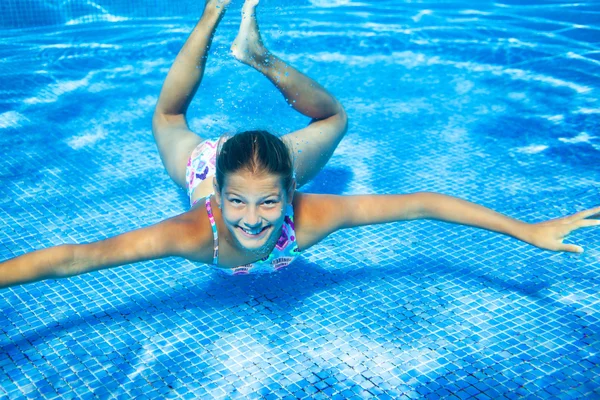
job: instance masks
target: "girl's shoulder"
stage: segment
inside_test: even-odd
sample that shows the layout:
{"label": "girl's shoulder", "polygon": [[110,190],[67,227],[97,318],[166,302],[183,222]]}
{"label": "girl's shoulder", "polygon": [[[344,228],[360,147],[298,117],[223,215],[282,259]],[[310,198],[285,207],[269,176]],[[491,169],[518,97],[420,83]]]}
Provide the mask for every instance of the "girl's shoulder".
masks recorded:
{"label": "girl's shoulder", "polygon": [[304,193],[296,191],[293,199],[294,219],[296,235],[299,248],[305,250],[322,240],[330,234],[343,227],[345,216],[351,211],[347,209],[347,203],[344,199],[345,196],[321,194],[314,194]]}
{"label": "girl's shoulder", "polygon": [[200,201],[188,211],[175,217],[180,227],[181,251],[181,256],[192,261],[209,264],[213,262],[214,243],[213,230],[204,205],[204,201]]}

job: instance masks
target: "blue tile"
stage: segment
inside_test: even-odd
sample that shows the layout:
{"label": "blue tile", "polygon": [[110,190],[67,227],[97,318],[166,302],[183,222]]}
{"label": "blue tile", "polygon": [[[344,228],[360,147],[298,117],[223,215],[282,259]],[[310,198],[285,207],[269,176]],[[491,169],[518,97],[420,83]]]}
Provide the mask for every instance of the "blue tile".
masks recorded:
{"label": "blue tile", "polygon": [[[590,251],[580,256],[546,252],[505,236],[432,221],[413,221],[398,227],[385,225],[341,231],[306,252],[295,267],[274,275],[234,280],[215,275],[203,265],[171,257],[61,280],[51,280],[0,291],[3,322],[0,334],[0,384],[11,398],[43,396],[70,386],[75,397],[115,391],[132,376],[138,388],[122,386],[128,397],[164,397],[175,384],[194,397],[261,398],[264,389],[279,397],[370,397],[449,396],[454,393],[494,398],[499,391],[517,390],[525,396],[542,397],[566,393],[573,397],[592,397],[594,370],[600,359],[589,355],[598,322],[597,289],[589,278],[600,270],[593,253],[594,230],[577,233]],[[498,20],[496,7],[477,3],[478,29],[465,31],[458,4],[430,5],[432,15],[421,14],[418,5],[406,3],[389,10],[372,5],[373,26],[387,26],[385,18],[398,19],[410,33],[432,23],[445,25],[443,41],[436,36],[414,42],[382,29],[374,30],[347,7],[336,7],[337,23],[312,4],[297,20],[287,18],[299,12],[294,0],[284,15],[265,8],[271,24],[284,32],[274,46],[337,93],[351,116],[351,129],[325,170],[305,189],[309,192],[376,193],[439,191],[471,199],[523,220],[539,221],[596,205],[600,193],[593,185],[596,150],[590,128],[598,126],[597,113],[587,111],[592,100],[598,77],[591,68],[599,58],[587,50],[593,28],[574,35],[573,23],[593,27],[589,3],[575,9],[550,5],[541,12],[555,38],[539,35],[539,11],[516,6],[513,18]],[[193,28],[189,10],[158,0],[150,10],[113,0],[102,10],[72,3],[53,10],[36,1],[7,2],[0,16],[0,24],[55,24],[52,29],[4,30],[0,51],[10,55],[0,67],[6,92],[0,108],[0,147],[15,149],[0,158],[0,223],[0,260],[53,244],[96,241],[188,211],[184,194],[178,192],[163,168],[147,124],[163,77],[186,33],[154,18],[178,16],[178,27]],[[191,126],[207,132],[246,120],[282,128],[303,123],[292,111],[269,105],[276,91],[252,71],[221,60],[221,51],[238,28],[226,22],[220,26],[200,97],[190,108]],[[329,27],[314,38],[309,33],[302,41],[287,34],[290,22]],[[120,37],[130,20],[139,21],[140,38],[161,37],[160,42]],[[357,40],[340,40],[339,21],[353,27]],[[502,32],[515,32],[532,46],[519,46]],[[216,99],[218,107],[207,114],[196,105]],[[568,38],[574,58],[553,56],[567,53],[560,39]],[[471,38],[481,30],[486,31],[487,46]],[[335,60],[317,60],[320,54],[335,54]],[[304,57],[301,49],[310,49],[314,57]],[[587,131],[591,139],[573,139]]]}

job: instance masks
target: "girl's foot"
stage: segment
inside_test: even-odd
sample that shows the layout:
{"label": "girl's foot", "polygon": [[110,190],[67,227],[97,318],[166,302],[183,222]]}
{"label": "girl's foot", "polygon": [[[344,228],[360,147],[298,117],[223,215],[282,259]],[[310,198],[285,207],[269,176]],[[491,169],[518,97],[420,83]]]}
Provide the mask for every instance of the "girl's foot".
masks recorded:
{"label": "girl's foot", "polygon": [[242,19],[238,34],[231,47],[232,55],[239,61],[247,65],[256,66],[264,64],[268,61],[268,52],[263,43],[260,34],[256,18],[256,10],[259,0],[246,0],[242,9]]}

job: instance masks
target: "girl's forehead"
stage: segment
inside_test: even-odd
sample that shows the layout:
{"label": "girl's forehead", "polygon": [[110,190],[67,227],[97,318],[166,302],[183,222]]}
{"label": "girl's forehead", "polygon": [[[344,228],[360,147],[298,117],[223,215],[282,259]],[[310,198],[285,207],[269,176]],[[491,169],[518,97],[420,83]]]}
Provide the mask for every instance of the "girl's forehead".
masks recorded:
{"label": "girl's forehead", "polygon": [[240,171],[233,173],[227,175],[224,190],[241,190],[249,192],[257,192],[270,191],[277,192],[281,191],[282,187],[281,177],[279,175],[266,173],[254,173],[247,171]]}

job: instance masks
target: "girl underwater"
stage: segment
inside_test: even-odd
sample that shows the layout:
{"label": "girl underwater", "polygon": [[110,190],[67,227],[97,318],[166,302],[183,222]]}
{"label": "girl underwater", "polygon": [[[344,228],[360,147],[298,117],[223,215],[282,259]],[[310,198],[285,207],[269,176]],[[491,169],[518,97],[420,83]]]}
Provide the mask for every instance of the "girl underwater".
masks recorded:
{"label": "girl underwater", "polygon": [[578,245],[564,243],[564,239],[576,229],[600,225],[600,206],[565,217],[537,223],[529,223],[509,218],[482,206],[453,197],[431,192],[390,195],[327,195],[303,193],[295,190],[309,181],[324,167],[347,130],[347,116],[341,104],[318,83],[293,68],[267,50],[261,39],[255,15],[258,0],[246,0],[243,6],[240,30],[232,46],[233,57],[265,75],[282,94],[289,105],[312,120],[308,126],[279,138],[265,131],[246,131],[218,141],[205,140],[189,130],[186,118],[186,112],[201,82],[213,35],[231,0],[207,0],[202,16],[177,56],[164,82],[152,121],[152,129],[161,158],[170,177],[182,188],[187,190],[191,206],[189,211],[154,225],[92,243],[60,245],[32,252],[0,263],[0,288],[48,279],[66,278],[84,273],[147,260],[173,256],[211,265],[224,272],[234,275],[274,271],[289,265],[299,254],[338,230],[360,226],[421,219],[436,220],[476,227],[510,236],[545,250],[580,253],[584,250]]}

